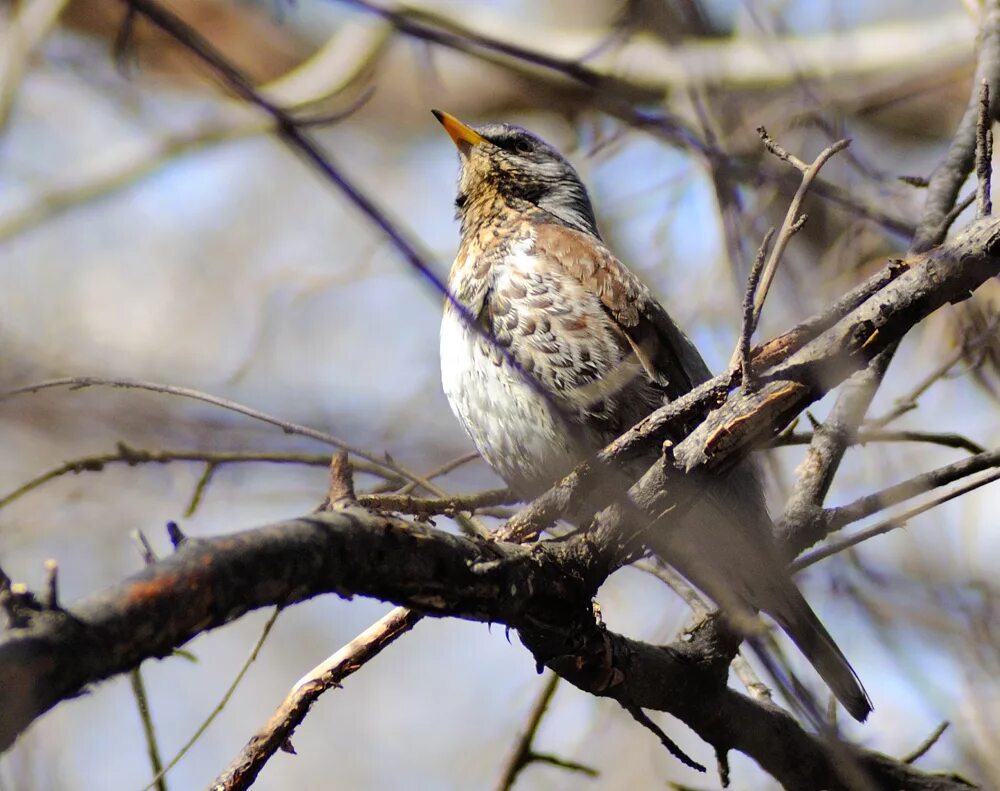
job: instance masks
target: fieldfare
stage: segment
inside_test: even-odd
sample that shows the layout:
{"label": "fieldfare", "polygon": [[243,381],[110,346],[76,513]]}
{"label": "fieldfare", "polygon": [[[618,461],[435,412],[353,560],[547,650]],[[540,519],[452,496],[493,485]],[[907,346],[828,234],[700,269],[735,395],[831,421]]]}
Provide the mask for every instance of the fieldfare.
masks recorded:
{"label": "fieldfare", "polygon": [[[522,128],[504,123],[470,127],[447,113],[433,111],[458,148],[461,168],[456,205],[462,240],[447,282],[451,299],[446,301],[441,331],[442,386],[453,411],[483,457],[520,497],[533,498],[661,405],[682,395],[711,375],[695,347],[640,280],[611,253],[600,236],[588,194],[576,171],[554,148]],[[849,663],[791,580],[776,545],[758,477],[750,461],[706,482],[697,503],[674,524],[648,531],[647,545],[731,614],[766,612],[784,629],[851,715],[864,721],[872,705]],[[627,471],[638,475],[658,459],[655,451]]]}

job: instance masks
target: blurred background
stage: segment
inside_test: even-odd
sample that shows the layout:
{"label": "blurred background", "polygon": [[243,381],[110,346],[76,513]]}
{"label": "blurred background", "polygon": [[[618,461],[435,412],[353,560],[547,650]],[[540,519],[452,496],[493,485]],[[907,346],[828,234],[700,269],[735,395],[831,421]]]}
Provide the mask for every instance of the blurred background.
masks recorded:
{"label": "blurred background", "polygon": [[[807,162],[841,136],[854,142],[828,166],[805,207],[810,220],[788,249],[756,338],[766,340],[808,316],[908,247],[924,193],[899,177],[927,177],[940,160],[969,97],[979,10],[973,0],[685,0],[421,2],[393,20],[357,2],[173,0],[172,8],[285,105],[344,119],[312,130],[335,162],[417,244],[442,278],[458,244],[452,207],[457,155],[428,109],[438,106],[469,122],[505,119],[533,129],[567,154],[589,186],[605,237],[691,334],[715,371],[725,367],[736,341],[746,270],[768,226],[780,224],[799,174],[761,149],[757,125]],[[0,391],[62,376],[130,377],[203,390],[324,431],[425,473],[472,450],[439,390],[437,342],[441,297],[342,196],[269,134],[268,119],[235,101],[177,45],[140,23],[120,58],[113,53],[125,6],[111,1],[21,0],[0,10]],[[944,719],[952,726],[920,763],[1000,788],[1000,681],[998,489],[986,487],[806,571],[798,581],[866,683],[876,709],[867,725],[843,724],[858,743],[899,757],[913,749]],[[264,789],[464,789],[492,787],[543,682],[517,638],[478,623],[428,620],[320,701],[294,736],[297,755],[277,754],[254,787]],[[321,466],[245,463],[218,467],[191,515],[185,515],[206,465],[120,464],[56,478],[0,506],[0,565],[18,581],[40,586],[47,557],[59,560],[62,597],[69,603],[135,572],[142,563],[129,534],[138,528],[166,553],[165,521],[177,518],[189,535],[223,533],[305,513],[323,499],[327,474]],[[321,444],[208,405],[140,390],[52,389],[0,402],[0,498],[63,462],[116,452],[116,443],[149,450],[327,453]],[[870,414],[898,413],[889,428],[959,433],[983,448],[998,445],[996,282],[967,303],[941,311],[907,336]],[[142,789],[152,776],[129,679],[121,676],[46,714],[0,760],[1,789]],[[232,700],[166,780],[170,788],[202,788],[223,769],[300,676],[390,608],[381,602],[324,597],[286,610]],[[539,734],[537,748],[596,767],[597,780],[534,764],[517,782],[523,789],[718,787],[718,778],[684,769],[616,705],[562,685]],[[161,751],[169,760],[215,707],[270,616],[260,611],[188,644],[194,661],[179,656],[142,666]],[[627,568],[604,586],[599,599],[609,627],[639,639],[668,642],[690,615],[685,605],[657,579]],[[875,441],[849,451],[828,501],[837,505],[962,457],[969,449]],[[805,449],[795,446],[767,452],[773,510],[779,515]],[[592,85],[483,42],[483,36],[589,68],[605,77]],[[449,492],[472,492],[500,482],[476,460],[438,479]],[[676,720],[654,718],[695,759],[714,766],[712,751]],[[733,755],[735,788],[773,788],[752,762]],[[407,20],[452,34],[459,49],[406,32]],[[898,409],[928,377],[933,382],[908,410]],[[833,401],[827,398],[811,411],[821,420]]]}

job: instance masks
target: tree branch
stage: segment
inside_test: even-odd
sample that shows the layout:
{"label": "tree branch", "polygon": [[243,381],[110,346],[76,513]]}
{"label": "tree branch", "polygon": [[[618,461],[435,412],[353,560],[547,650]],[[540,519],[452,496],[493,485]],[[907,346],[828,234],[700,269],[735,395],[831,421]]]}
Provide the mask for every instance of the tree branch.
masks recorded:
{"label": "tree branch", "polygon": [[[789,789],[846,789],[825,741],[807,732],[778,708],[751,700],[726,688],[727,663],[708,628],[666,648],[649,645],[606,631],[593,617],[589,601],[599,580],[587,536],[525,547],[508,544],[488,545],[351,507],[216,538],[184,540],[178,551],[113,588],[81,602],[71,613],[35,607],[25,623],[2,634],[0,645],[0,743],[5,746],[35,717],[86,685],[131,668],[144,659],[163,656],[199,632],[218,626],[255,607],[284,605],[326,592],[377,596],[429,615],[450,615],[505,624],[516,629],[534,657],[585,691],[635,706],[666,711],[682,719],[717,750],[745,751]],[[950,790],[965,787],[953,779],[926,774],[881,755],[840,745],[837,751],[849,750],[860,768],[880,787]]]}

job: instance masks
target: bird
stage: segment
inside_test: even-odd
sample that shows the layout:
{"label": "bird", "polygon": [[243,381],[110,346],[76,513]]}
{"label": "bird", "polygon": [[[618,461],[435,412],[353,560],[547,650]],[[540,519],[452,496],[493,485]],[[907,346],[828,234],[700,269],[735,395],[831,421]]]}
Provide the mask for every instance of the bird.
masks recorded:
{"label": "bird", "polygon": [[[521,499],[531,500],[656,409],[691,390],[712,375],[698,350],[642,281],[613,254],[601,236],[588,192],[576,170],[562,154],[535,134],[508,122],[469,126],[445,111],[431,110],[458,149],[460,168],[455,206],[462,239],[449,275],[440,335],[441,384],[452,411],[483,458]],[[706,494],[669,529],[654,528],[645,533],[647,547],[715,601],[725,614],[768,613],[789,636],[846,710],[860,722],[872,711],[871,701],[853,668],[793,582],[774,538],[760,479],[753,461],[746,460],[724,475],[702,482]],[[629,467],[636,476],[659,459],[656,449]]]}

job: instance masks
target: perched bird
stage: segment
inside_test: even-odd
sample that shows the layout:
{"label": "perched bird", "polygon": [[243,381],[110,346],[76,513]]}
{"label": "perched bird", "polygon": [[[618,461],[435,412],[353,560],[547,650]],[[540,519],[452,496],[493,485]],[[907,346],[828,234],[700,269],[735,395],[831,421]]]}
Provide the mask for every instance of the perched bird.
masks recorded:
{"label": "perched bird", "polygon": [[[533,498],[655,409],[711,376],[699,353],[642,282],[611,253],[600,236],[588,194],[576,171],[558,151],[525,129],[504,123],[470,127],[445,112],[433,111],[458,148],[461,168],[456,205],[462,240],[448,279],[449,293],[462,308],[446,300],[441,332],[441,381],[450,406],[483,457],[520,497]],[[864,721],[872,706],[853,669],[789,577],[774,541],[761,486],[752,464],[746,461],[724,476],[707,481],[705,494],[681,519],[682,525],[649,531],[648,546],[728,611],[767,612],[786,631],[851,715]],[[632,470],[637,474],[657,460],[655,451]]]}

